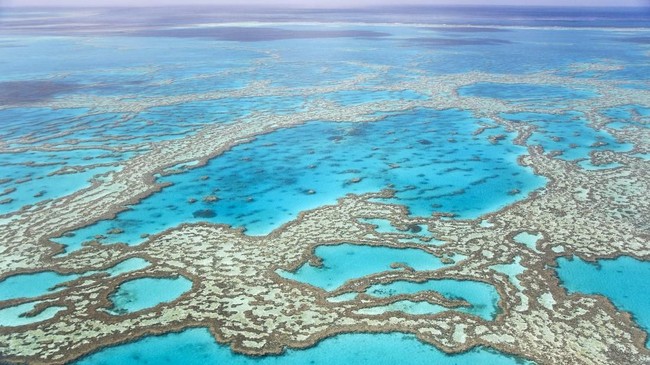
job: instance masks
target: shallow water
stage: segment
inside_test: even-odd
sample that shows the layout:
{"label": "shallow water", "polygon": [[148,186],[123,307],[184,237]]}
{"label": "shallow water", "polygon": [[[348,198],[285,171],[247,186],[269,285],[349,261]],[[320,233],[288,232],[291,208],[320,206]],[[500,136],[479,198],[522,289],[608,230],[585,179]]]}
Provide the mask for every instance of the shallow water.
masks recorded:
{"label": "shallow water", "polygon": [[533,234],[526,232],[522,232],[513,237],[515,242],[520,243],[524,245],[534,251],[539,252],[536,247],[538,241],[544,237],[541,233]]}
{"label": "shallow water", "polygon": [[603,150],[622,151],[630,151],[633,146],[627,143],[620,143],[611,135],[603,130],[596,130],[590,127],[582,114],[578,112],[572,112],[561,114],[526,113],[502,114],[503,118],[515,121],[525,121],[538,127],[528,140],[527,145],[541,145],[547,151],[558,151],[562,153],[558,158],[569,160],[574,160],[588,158],[591,151]]}
{"label": "shallow water", "polygon": [[107,312],[115,315],[135,312],[153,307],[161,303],[173,301],[192,288],[192,282],[184,277],[180,276],[176,278],[159,278],[147,277],[139,278],[127,281],[119,285],[117,289],[109,298],[113,305]]}
{"label": "shallow water", "polygon": [[403,294],[413,294],[425,291],[432,291],[437,292],[448,299],[461,300],[467,301],[470,305],[451,309],[440,306],[429,305],[423,304],[414,308],[392,307],[395,309],[400,309],[408,313],[415,314],[425,314],[429,311],[433,311],[431,314],[449,310],[459,311],[469,314],[475,315],[487,320],[493,320],[497,314],[499,295],[495,288],[491,285],[477,281],[444,279],[429,280],[421,283],[413,282],[399,281],[388,284],[380,284],[372,286],[366,291],[367,294],[378,297],[388,297]]}
{"label": "shallow water", "polygon": [[75,274],[69,275],[63,275],[50,271],[31,274],[22,274],[11,276],[0,282],[0,301],[13,299],[37,297],[45,294],[49,292],[53,292],[62,289],[62,287],[54,288],[58,285],[75,279],[80,276]]}
{"label": "shallow water", "polygon": [[498,83],[478,83],[463,87],[458,90],[459,95],[464,96],[475,96],[509,100],[513,101],[517,104],[532,106],[539,108],[551,108],[568,107],[572,100],[577,100],[591,98],[599,96],[593,90],[569,88],[557,85],[514,84]]}
{"label": "shallow water", "polygon": [[648,128],[650,127],[650,108],[645,107],[638,105],[628,105],[626,106],[611,108],[603,113],[613,119],[607,125],[609,128],[622,129],[631,127]]}
{"label": "shallow water", "polygon": [[414,224],[407,226],[405,230],[399,229],[392,225],[390,221],[383,219],[359,219],[360,222],[372,225],[375,231],[384,234],[389,234],[410,235],[414,237],[406,238],[399,238],[399,242],[405,242],[429,245],[442,245],[444,242],[433,237],[432,233],[428,230],[428,226],[424,224]]}
{"label": "shallow water", "polygon": [[106,273],[112,276],[117,276],[125,273],[142,269],[150,265],[148,261],[137,257],[127,259],[105,270],[99,271],[90,271],[80,274],[71,274],[65,275],[50,271],[22,274],[11,276],[0,282],[0,301],[22,298],[29,298],[36,297],[55,292],[64,289],[66,283],[81,277],[99,273]]}
{"label": "shallow water", "polygon": [[[406,205],[413,215],[429,216],[433,211],[452,212],[463,218],[472,218],[523,198],[531,191],[543,185],[546,180],[517,164],[517,157],[527,150],[511,144],[512,135],[501,128],[490,129],[489,135],[503,135],[505,139],[495,145],[488,140],[488,134],[476,137],[472,134],[479,126],[470,114],[456,110],[439,111],[420,109],[411,112],[390,116],[380,122],[359,124],[314,122],[305,125],[260,136],[253,142],[238,146],[211,161],[205,166],[162,179],[173,184],[120,214],[114,220],[104,221],[75,231],[75,236],[56,239],[72,250],[79,248],[81,243],[118,227],[125,233],[109,235],[101,242],[140,243],[142,234],[153,234],[185,222],[207,221],[245,227],[248,234],[265,234],[296,217],[299,212],[326,204],[331,204],[348,193],[374,192],[391,187],[396,190],[396,197],[384,201]],[[217,201],[206,201],[213,195]]]}
{"label": "shallow water", "polygon": [[330,291],[339,287],[349,280],[380,272],[400,269],[390,267],[395,263],[404,264],[418,271],[436,270],[445,266],[438,258],[422,250],[416,249],[402,249],[385,247],[345,244],[329,246],[320,246],[316,248],[315,255],[322,260],[322,267],[314,267],[308,263],[299,268],[295,273],[284,271],[277,271],[281,276],[285,278],[306,283]]}
{"label": "shallow water", "polygon": [[[610,299],[615,306],[621,310],[630,312],[635,320],[646,332],[650,331],[650,287],[648,279],[650,275],[650,262],[637,260],[628,256],[623,256],[616,259],[607,259],[599,260],[595,263],[589,263],[575,257],[571,260],[562,257],[558,259],[558,267],[557,272],[562,284],[570,293],[601,294]],[[646,347],[650,347],[650,336],[646,342]]]}
{"label": "shallow water", "polygon": [[0,327],[12,327],[26,325],[43,321],[53,318],[57,313],[67,308],[66,307],[56,306],[51,306],[46,308],[36,315],[28,317],[23,314],[30,312],[35,306],[42,302],[34,301],[0,309]]}
{"label": "shallow water", "polygon": [[508,276],[509,280],[515,287],[521,291],[523,288],[517,276],[525,271],[525,267],[521,266],[521,256],[516,256],[512,262],[505,264],[494,265],[490,267],[491,269]]}
{"label": "shallow water", "polygon": [[465,365],[488,364],[494,365],[531,364],[521,359],[483,348],[476,348],[458,355],[448,355],[432,346],[421,343],[412,335],[398,333],[380,334],[344,334],[323,340],[313,347],[302,350],[288,350],[281,356],[249,357],[233,353],[229,347],[215,343],[213,337],[205,328],[188,329],[180,333],[146,337],[132,343],[105,349],[71,364],[78,365],[104,365],[134,363],[145,365],[185,364],[189,365],[218,364],[246,365],[287,364],[320,364],[324,365],[347,364],[372,365],[395,364],[446,364]]}

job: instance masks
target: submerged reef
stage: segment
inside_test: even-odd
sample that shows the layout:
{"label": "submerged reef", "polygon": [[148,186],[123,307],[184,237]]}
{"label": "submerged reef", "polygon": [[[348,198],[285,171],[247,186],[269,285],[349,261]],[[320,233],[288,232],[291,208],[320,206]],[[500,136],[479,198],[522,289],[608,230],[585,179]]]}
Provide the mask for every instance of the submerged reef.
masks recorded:
{"label": "submerged reef", "polygon": [[[480,345],[523,356],[540,363],[622,363],[642,363],[650,360],[645,333],[624,313],[603,297],[566,292],[560,285],[553,268],[557,257],[574,255],[589,260],[625,255],[647,260],[650,255],[648,227],[650,215],[648,161],[633,155],[650,151],[648,130],[633,126],[623,129],[608,129],[604,108],[648,102],[648,91],[617,88],[617,82],[563,77],[546,73],[515,76],[472,73],[421,79],[412,83],[390,86],[389,90],[410,89],[431,95],[430,99],[343,107],[322,101],[309,104],[304,112],[282,115],[255,115],[251,121],[205,126],[193,135],[174,140],[152,143],[149,150],[123,162],[121,170],[110,172],[82,191],[21,210],[4,218],[0,233],[5,249],[1,259],[2,280],[18,274],[47,271],[69,274],[105,269],[132,257],[145,258],[151,265],[116,277],[97,274],[76,278],[58,290],[41,295],[32,315],[52,307],[64,307],[50,319],[16,327],[0,327],[3,359],[10,362],[59,363],[71,360],[107,345],[117,344],[147,335],[206,326],[219,342],[229,344],[234,351],[259,355],[283,352],[284,347],[301,348],[338,333],[399,331],[409,333],[448,352],[460,352]],[[588,102],[576,101],[572,108],[579,110],[597,127],[634,147],[627,152],[595,151],[589,157],[594,165],[618,163],[620,167],[586,171],[575,161],[559,158],[535,144],[518,161],[549,181],[523,200],[473,220],[453,220],[440,215],[415,218],[402,206],[375,201],[395,194],[391,190],[339,198],[338,203],[307,211],[268,235],[254,237],[224,225],[200,223],[182,225],[148,237],[142,245],[91,245],[61,257],[62,247],[49,242],[51,238],[111,216],[162,188],[155,183],[154,176],[173,166],[190,161],[200,161],[185,168],[193,168],[235,146],[262,134],[316,120],[381,123],[373,118],[377,111],[399,112],[417,107],[462,108],[518,133],[516,143],[524,145],[536,127],[524,121],[511,121],[500,114],[527,111],[522,105],[455,94],[460,86],[495,81],[506,83],[586,85],[597,90],[600,96]],[[392,269],[357,278],[329,291],[278,276],[278,270],[293,271],[314,260],[316,247],[344,243],[359,245],[419,249],[437,258],[462,257],[434,270]],[[364,294],[370,287],[404,281],[421,282],[438,279],[469,280],[493,285],[499,295],[499,312],[493,320],[453,310],[432,314],[410,314],[395,310],[378,313],[364,309],[410,300],[452,308],[468,304],[440,296],[414,293],[378,297]],[[122,284],[143,278],[186,277],[194,284],[174,301],[161,303],[150,309],[116,315],[105,312],[112,307],[111,298]],[[420,235],[423,227],[441,243],[424,245],[402,239]],[[392,232],[380,231],[365,219],[386,220],[399,229]],[[22,305],[35,299],[16,297],[0,302],[3,308]],[[515,262],[523,269],[514,276],[494,268]],[[524,232],[534,232],[540,238],[526,246],[517,239]],[[328,300],[346,293],[360,293],[348,300]],[[210,210],[196,210],[195,216],[213,216]],[[64,101],[69,106],[82,106],[85,101]],[[112,103],[112,107],[122,109],[135,105]],[[354,81],[339,88],[355,87]],[[160,104],[174,101],[161,97]],[[264,88],[246,91],[259,94]]]}
{"label": "submerged reef", "polygon": [[[650,108],[650,89],[644,80],[641,88],[628,88],[629,81],[585,75],[625,70],[625,66],[604,61],[516,75],[475,71],[434,75],[424,72],[413,77],[391,77],[391,66],[354,64],[364,70],[353,77],[322,85],[294,87],[259,79],[235,89],[134,97],[88,93],[49,98],[48,94],[68,91],[72,86],[52,84],[38,97],[14,101],[20,94],[4,96],[0,113],[27,107],[39,110],[69,110],[75,127],[69,130],[54,122],[46,132],[19,133],[19,127],[0,135],[0,155],[27,154],[19,166],[57,166],[57,173],[42,173],[48,178],[98,169],[89,183],[53,197],[36,185],[23,204],[9,207],[0,214],[0,287],[33,277],[47,277],[51,284],[25,296],[19,289],[0,294],[0,312],[14,317],[0,324],[0,363],[60,364],[73,361],[104,348],[149,336],[205,327],[217,341],[244,355],[266,355],[313,346],[325,338],[346,333],[405,333],[451,354],[487,347],[541,364],[650,364],[646,332],[625,312],[604,296],[566,291],[556,273],[557,259],[574,256],[590,262],[623,256],[650,261],[650,134],[641,111],[634,111],[634,122],[621,126],[612,108]],[[547,182],[530,192],[518,187],[506,188],[507,203],[475,218],[458,217],[431,204],[430,214],[415,214],[399,201],[400,192],[387,185],[376,191],[345,195],[299,213],[267,234],[252,236],[242,227],[203,221],[220,217],[219,205],[228,200],[220,191],[180,198],[197,222],[180,222],[161,232],[138,233],[139,242],[101,243],[106,239],[128,233],[129,227],[114,227],[69,251],[59,240],[77,239],[77,230],[113,218],[170,185],[159,178],[178,176],[268,134],[318,122],[350,126],[381,123],[391,116],[419,110],[460,110],[479,122],[471,136],[445,135],[446,143],[454,144],[463,138],[486,139],[487,145],[514,144],[523,152],[515,161]],[[262,108],[220,117],[213,123],[194,120],[174,130],[147,130],[156,123],[155,111],[178,105],[266,97]],[[355,271],[354,263],[344,267],[328,266],[328,248],[346,248],[341,255],[402,253],[367,270]],[[562,103],[490,97],[490,87],[506,86],[508,95],[532,89],[536,98],[547,90],[568,92]],[[366,100],[346,105],[331,96],[343,92],[391,93],[396,99]],[[157,302],[136,295],[157,279],[176,288]],[[0,182],[0,208],[11,203],[12,185],[30,181],[31,176],[16,176]],[[344,188],[360,187],[371,180],[362,169],[347,171]],[[264,54],[255,66],[258,71],[282,58],[272,52]],[[139,113],[148,113],[140,135],[128,128]],[[320,186],[304,186],[299,194],[315,198],[324,194]],[[567,131],[553,123],[582,123],[570,142]],[[437,141],[422,137],[409,141],[413,148],[428,148]],[[462,42],[497,47],[504,43],[471,38]],[[472,183],[474,187],[499,177],[499,169]],[[339,36],[383,37],[383,33],[343,33]],[[106,131],[126,128],[123,134],[96,133],[98,123]],[[409,161],[389,161],[386,168],[396,170]],[[263,196],[249,196],[243,204],[256,205]],[[443,44],[425,38],[427,50]],[[467,167],[449,164],[448,174]],[[329,270],[332,282],[317,276]],[[461,188],[439,197],[464,194]],[[214,176],[201,176],[199,181],[212,182]],[[334,135],[327,143],[342,143]],[[7,157],[0,166],[13,166]],[[60,158],[71,162],[59,167]]]}

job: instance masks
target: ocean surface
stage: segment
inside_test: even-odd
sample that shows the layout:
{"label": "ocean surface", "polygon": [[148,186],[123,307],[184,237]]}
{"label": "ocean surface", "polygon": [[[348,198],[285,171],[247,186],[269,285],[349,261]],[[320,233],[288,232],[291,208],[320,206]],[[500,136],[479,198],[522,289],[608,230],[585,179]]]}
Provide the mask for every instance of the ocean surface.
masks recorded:
{"label": "ocean surface", "polygon": [[[623,69],[574,71],[574,77],[629,81],[628,88],[648,88],[648,83],[635,82],[650,75],[650,16],[647,9],[452,8],[396,8],[361,11],[248,12],[204,10],[187,15],[167,9],[136,10],[130,17],[123,8],[97,11],[66,10],[67,17],[36,9],[6,9],[0,15],[0,221],[18,219],[20,212],[86,188],[104,174],[122,169],[124,161],[151,150],[152,143],[183,138],[214,124],[253,123],[252,117],[262,113],[287,114],[302,111],[311,103],[322,100],[351,108],[371,102],[406,102],[428,99],[428,94],[415,90],[373,90],[382,84],[418,80],[420,76],[477,72],[520,75],[545,71],[570,72],[572,65],[592,63],[623,64]],[[196,160],[177,167],[181,173],[156,177],[157,182],[170,184],[113,217],[69,232],[53,240],[66,246],[62,257],[80,250],[90,241],[136,246],[151,236],[186,222],[211,222],[242,228],[247,235],[264,236],[282,227],[303,212],[333,203],[347,195],[393,190],[394,196],[379,201],[406,206],[411,217],[428,217],[435,213],[452,213],[451,219],[474,219],[522,200],[548,182],[517,162],[535,144],[565,160],[583,163],[596,150],[631,151],[632,145],[619,142],[606,131],[594,129],[581,109],[557,113],[553,109],[599,96],[591,89],[546,85],[479,83],[459,88],[458,95],[500,99],[538,110],[494,115],[514,123],[525,121],[537,126],[524,147],[513,143],[517,133],[495,124],[492,119],[457,108],[438,110],[422,107],[398,113],[384,113],[376,123],[319,120],[261,135],[195,167]],[[233,353],[227,345],[217,344],[206,328],[194,328],[103,349],[73,363],[92,364],[522,364],[528,361],[481,346],[452,356],[405,333],[344,334],[328,338],[307,349],[289,349],[282,355],[257,358]],[[630,312],[641,328],[650,330],[648,263],[624,257],[592,264],[576,259],[559,258],[558,274],[568,293],[604,294],[618,309]],[[306,264],[294,272],[280,272],[283,277],[331,291],[349,280],[391,269],[391,262],[405,262],[416,270],[436,270],[446,265],[419,249],[373,248],[344,244],[317,247],[316,253],[326,265],[325,269]],[[470,303],[456,310],[491,322],[497,316],[499,295],[493,286],[479,281],[433,280],[423,283],[398,282],[370,287],[365,294],[378,297],[429,290]],[[138,312],[177,298],[192,287],[190,280],[180,277],[137,279],[123,283],[111,297],[111,315]],[[64,275],[49,271],[12,276],[0,283],[0,301],[38,297],[93,273]],[[35,317],[21,317],[39,302],[0,309],[0,326],[14,326],[51,319],[60,308],[52,307]],[[647,126],[650,109],[636,105],[609,109],[613,129],[635,124]],[[121,111],[66,106],[66,99],[110,100],[119,96],[144,107]],[[262,81],[276,94],[241,97],[231,95],[214,100],[186,99],[183,95],[237,91]],[[441,313],[447,308],[412,302],[398,302],[389,307],[372,308],[377,314],[398,310],[416,315]],[[374,72],[379,67],[387,70],[381,77],[364,80],[361,89],[313,91]],[[108,275],[121,275],[150,265],[139,258],[107,271]],[[519,236],[519,242],[532,248],[539,238],[533,234]],[[149,105],[164,97],[179,97],[166,105]],[[487,125],[486,131],[477,136],[476,130]],[[517,265],[504,270],[517,273]]]}

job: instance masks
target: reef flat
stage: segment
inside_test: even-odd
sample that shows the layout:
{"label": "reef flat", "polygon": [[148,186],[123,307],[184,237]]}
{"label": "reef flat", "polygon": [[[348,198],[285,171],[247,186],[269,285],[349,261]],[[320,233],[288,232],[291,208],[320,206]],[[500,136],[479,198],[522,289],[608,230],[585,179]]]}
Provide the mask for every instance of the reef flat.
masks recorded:
{"label": "reef flat", "polygon": [[[485,347],[541,364],[640,364],[650,362],[646,333],[633,318],[605,296],[565,290],[556,272],[557,259],[575,257],[592,262],[626,255],[644,263],[650,260],[650,135],[646,111],[650,106],[650,84],[635,71],[649,61],[645,54],[629,62],[591,57],[525,72],[479,69],[440,74],[427,69],[426,60],[438,56],[427,39],[415,42],[416,52],[397,62],[343,61],[355,69],[344,77],[308,85],[283,84],[264,72],[288,65],[296,44],[276,45],[276,38],[254,49],[255,59],[243,72],[260,76],[241,86],[198,92],[181,77],[168,81],[181,87],[167,90],[161,80],[148,82],[168,92],[130,94],[77,91],[64,97],[3,98],[0,113],[44,109],[51,112],[82,110],[81,114],[56,120],[44,131],[22,132],[21,127],[1,135],[0,152],[10,164],[12,154],[82,152],[96,149],[117,155],[94,154],[87,163],[35,162],[37,157],[25,157],[24,167],[55,165],[58,172],[45,173],[44,179],[105,166],[87,185],[51,198],[46,195],[0,215],[0,291],[13,280],[29,280],[30,275],[54,275],[51,287],[4,296],[0,300],[0,321],[4,310],[19,307],[26,322],[0,322],[0,359],[10,363],[56,364],[70,362],[109,346],[199,327],[207,328],[216,341],[241,354],[263,356],[312,347],[328,337],[352,333],[406,333],[451,355]],[[78,238],[76,231],[103,221],[119,221],[120,215],[170,187],[163,178],[183,176],[263,137],[317,123],[352,126],[387,123],[392,115],[403,115],[420,110],[467,112],[477,127],[470,137],[489,145],[509,145],[520,150],[508,150],[517,169],[535,174],[542,184],[508,190],[494,207],[474,218],[464,218],[430,205],[428,214],[412,214],[396,183],[368,186],[368,192],[348,193],[283,218],[269,234],[249,235],[246,228],[220,222],[219,209],[199,210],[198,222],[170,222],[168,229],[140,234],[138,242],[102,243],[103,237],[81,242],[73,251],[59,241]],[[201,102],[189,109],[195,120],[175,123],[175,132],[146,130],[157,122],[136,124],[159,110],[171,109],[159,119],[167,120],[189,103]],[[123,299],[156,278],[175,288],[158,302]],[[421,188],[405,167],[408,161],[384,161],[388,169],[404,172],[406,181]],[[378,34],[421,31],[418,27],[390,28],[366,25]],[[231,100],[256,100],[260,103],[228,113]],[[410,137],[414,154],[436,142]],[[343,188],[363,183],[368,170],[359,169]],[[472,181],[465,181],[437,199],[463,194]],[[320,194],[309,186],[296,186],[296,198]],[[339,267],[329,262],[353,253],[357,261]],[[199,203],[210,207],[221,199],[217,190]],[[221,50],[235,49],[251,57],[246,46],[210,45]],[[387,95],[343,103],[332,94],[347,100],[354,95]],[[442,180],[456,169],[469,168],[460,161],[443,170]],[[475,298],[462,291],[464,283],[486,294]],[[463,136],[436,130],[450,145]],[[376,47],[375,40],[353,38],[359,47]],[[386,265],[364,266],[364,260],[384,257]],[[340,142],[344,135],[313,146],[315,150]],[[118,236],[129,228],[117,226],[102,234]],[[51,92],[68,92],[72,86],[51,86]],[[460,46],[487,47],[471,38]],[[21,187],[18,177],[0,185]],[[210,77],[207,69],[186,79]],[[400,138],[402,131],[397,126],[386,133]],[[318,279],[328,269],[335,279]],[[353,266],[355,271],[331,272]],[[210,110],[223,102],[225,110]],[[102,114],[106,119],[85,120]],[[133,125],[145,132],[138,136]],[[11,200],[12,189],[3,192]]]}

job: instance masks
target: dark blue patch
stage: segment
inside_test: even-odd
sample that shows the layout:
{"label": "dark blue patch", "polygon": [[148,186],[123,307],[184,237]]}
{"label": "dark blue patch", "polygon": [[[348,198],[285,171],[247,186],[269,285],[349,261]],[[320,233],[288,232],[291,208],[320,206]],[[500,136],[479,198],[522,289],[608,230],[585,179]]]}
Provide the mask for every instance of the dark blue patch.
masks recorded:
{"label": "dark blue patch", "polygon": [[216,212],[214,210],[208,209],[204,209],[206,210],[198,210],[193,212],[193,217],[196,218],[212,218],[216,216]]}
{"label": "dark blue patch", "polygon": [[0,82],[0,105],[16,105],[39,102],[45,101],[50,99],[57,95],[75,91],[83,87],[83,85],[67,82],[31,80],[25,81],[8,81]]}

